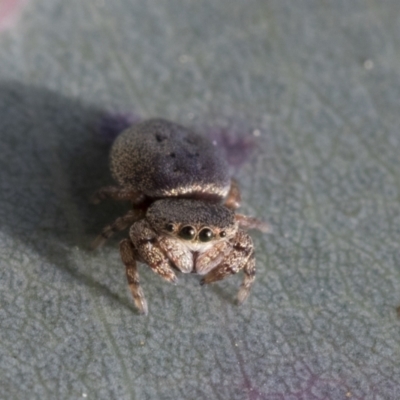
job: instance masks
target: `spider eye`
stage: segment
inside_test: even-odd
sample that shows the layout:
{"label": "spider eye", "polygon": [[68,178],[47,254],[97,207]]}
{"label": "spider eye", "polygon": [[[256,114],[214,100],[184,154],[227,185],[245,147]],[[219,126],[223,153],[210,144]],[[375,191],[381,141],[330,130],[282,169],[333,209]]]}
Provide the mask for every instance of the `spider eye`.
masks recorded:
{"label": "spider eye", "polygon": [[225,231],[221,231],[220,233],[220,237],[226,237],[226,232]]}
{"label": "spider eye", "polygon": [[186,240],[192,240],[195,236],[196,233],[194,228],[190,226],[185,226],[180,230],[179,235],[182,238]]}
{"label": "spider eye", "polygon": [[173,232],[174,230],[174,225],[172,223],[168,223],[165,227],[165,229],[169,232]]}
{"label": "spider eye", "polygon": [[199,240],[202,242],[207,242],[213,239],[213,235],[212,231],[208,228],[205,228],[201,230],[199,234]]}

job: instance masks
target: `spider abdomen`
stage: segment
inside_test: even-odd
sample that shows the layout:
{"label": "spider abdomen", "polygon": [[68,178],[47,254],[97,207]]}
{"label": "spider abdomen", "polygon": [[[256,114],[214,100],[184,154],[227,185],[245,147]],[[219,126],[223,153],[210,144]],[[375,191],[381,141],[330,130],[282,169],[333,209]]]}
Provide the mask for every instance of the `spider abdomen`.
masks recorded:
{"label": "spider abdomen", "polygon": [[152,198],[178,197],[198,198],[219,201],[227,195],[230,185],[229,169],[226,160],[221,155],[211,141],[180,125],[161,119],[151,119],[127,129],[118,136],[113,145],[110,156],[111,171],[114,177],[121,186],[130,187]]}

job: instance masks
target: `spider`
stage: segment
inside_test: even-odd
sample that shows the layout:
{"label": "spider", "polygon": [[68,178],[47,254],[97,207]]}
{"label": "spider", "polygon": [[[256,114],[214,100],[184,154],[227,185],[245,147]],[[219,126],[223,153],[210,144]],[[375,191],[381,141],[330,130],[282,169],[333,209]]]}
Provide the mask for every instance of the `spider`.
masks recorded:
{"label": "spider", "polygon": [[243,270],[244,276],[237,299],[240,305],[248,296],[256,274],[253,242],[246,230],[253,229],[268,231],[268,225],[262,221],[234,212],[240,205],[240,191],[236,181],[230,179],[228,164],[211,141],[178,124],[162,119],[151,119],[132,126],[118,136],[112,146],[110,156],[110,169],[118,185],[100,188],[91,199],[96,204],[107,198],[129,201],[133,206],[126,214],[105,227],[93,243],[93,248],[99,247],[116,232],[129,227],[129,237],[121,241],[119,247],[122,261],[125,266],[127,279],[134,302],[140,313],[148,314],[148,306],[139,281],[137,262],[145,263],[157,274],[172,284],[177,282],[176,272],[203,274],[201,284],[210,284]]}

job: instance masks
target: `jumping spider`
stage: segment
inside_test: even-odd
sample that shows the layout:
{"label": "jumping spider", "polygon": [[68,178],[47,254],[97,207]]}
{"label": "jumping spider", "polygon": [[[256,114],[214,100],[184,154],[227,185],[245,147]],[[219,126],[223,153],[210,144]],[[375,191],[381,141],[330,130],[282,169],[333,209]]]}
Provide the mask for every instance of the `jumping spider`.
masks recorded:
{"label": "jumping spider", "polygon": [[111,173],[120,186],[105,187],[96,192],[92,200],[97,203],[106,198],[131,201],[133,209],[104,228],[93,244],[94,248],[99,247],[114,233],[129,227],[129,238],[120,241],[120,254],[125,267],[128,282],[135,304],[141,313],[147,314],[148,308],[139,280],[137,261],[147,264],[153,271],[169,282],[177,283],[175,271],[205,275],[200,284],[212,283],[243,270],[244,278],[238,294],[239,304],[246,300],[255,277],[255,259],[252,239],[244,230],[251,229],[268,230],[268,225],[256,219],[235,213],[240,204],[240,192],[236,182],[230,179],[226,160],[218,153],[218,149],[207,139],[177,124],[161,119],[152,119],[130,127],[119,135],[112,146],[110,157]]}

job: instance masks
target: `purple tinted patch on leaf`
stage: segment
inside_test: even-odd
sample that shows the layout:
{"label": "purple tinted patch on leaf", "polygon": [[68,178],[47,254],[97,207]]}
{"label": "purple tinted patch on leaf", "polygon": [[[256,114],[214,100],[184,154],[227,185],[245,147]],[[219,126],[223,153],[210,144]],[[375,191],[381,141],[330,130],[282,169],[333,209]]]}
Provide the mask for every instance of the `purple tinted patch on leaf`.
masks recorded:
{"label": "purple tinted patch on leaf", "polygon": [[142,120],[139,116],[131,112],[117,112],[113,113],[109,112],[111,113],[106,113],[101,116],[96,130],[98,135],[103,141],[108,143],[112,143],[119,134],[124,130],[132,125],[137,123]]}
{"label": "purple tinted patch on leaf", "polygon": [[[303,363],[297,363],[291,369],[288,365],[288,370],[295,373],[292,375],[288,372],[288,383],[281,379],[276,382],[278,386],[289,387],[293,385],[293,382],[290,382],[290,376],[297,377],[302,376],[302,382],[300,385],[298,380],[296,384],[302,386],[297,389],[290,389],[274,392],[269,391],[265,392],[260,388],[252,384],[250,378],[245,375],[241,387],[248,395],[249,400],[306,400],[335,399],[350,398],[356,400],[363,400],[366,394],[357,389],[352,389],[352,385],[348,383],[344,376],[342,379],[322,377],[312,372],[311,368]],[[374,389],[370,388],[367,392],[372,393]]]}
{"label": "purple tinted patch on leaf", "polygon": [[229,164],[236,169],[240,168],[250,157],[256,146],[256,142],[254,133],[258,130],[248,129],[241,131],[235,127],[230,127],[228,128],[212,128],[208,131],[208,135],[213,142],[224,152]]}
{"label": "purple tinted patch on leaf", "polygon": [[0,0],[0,31],[11,28],[15,23],[21,11],[23,6],[28,0]]}

